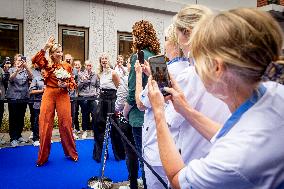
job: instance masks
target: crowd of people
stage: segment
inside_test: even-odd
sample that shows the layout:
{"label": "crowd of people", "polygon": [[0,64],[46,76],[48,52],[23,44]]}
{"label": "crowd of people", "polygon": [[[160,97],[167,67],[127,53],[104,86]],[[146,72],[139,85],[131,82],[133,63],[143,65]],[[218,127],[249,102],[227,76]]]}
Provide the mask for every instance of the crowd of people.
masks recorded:
{"label": "crowd of people", "polygon": [[[138,155],[113,127],[110,133],[115,160],[126,159],[131,189],[137,189],[138,170],[141,169],[144,188],[159,189],[165,187],[152,171],[155,171],[168,186],[174,188],[284,188],[284,152],[281,141],[284,136],[284,63],[281,53],[283,38],[280,26],[269,14],[255,9],[242,8],[214,13],[209,8],[199,5],[188,5],[179,11],[173,18],[173,23],[165,30],[165,55],[169,61],[166,62],[172,85],[164,88],[168,95],[164,96],[152,76],[148,58],[160,54],[160,44],[153,26],[150,21],[142,20],[135,22],[132,28],[133,42],[133,53],[127,61],[120,54],[113,66],[107,53],[102,53],[97,63],[98,71],[93,70],[94,63],[88,60],[84,64],[84,68],[79,60],[73,60],[71,55],[66,54],[63,60],[62,46],[56,43],[54,38],[50,37],[45,45],[32,59],[32,69],[28,65],[22,55],[15,55],[12,68],[5,65],[0,71],[2,76],[0,81],[1,98],[8,98],[9,120],[9,131],[11,146],[16,147],[18,143],[27,141],[21,135],[24,125],[24,118],[27,105],[32,109],[33,119],[32,129],[34,145],[39,146],[37,166],[42,166],[47,162],[50,151],[52,130],[54,125],[55,109],[58,117],[58,125],[65,156],[76,162],[79,158],[74,140],[80,130],[78,118],[80,108],[82,116],[82,139],[87,137],[87,130],[92,129],[94,134],[93,160],[101,162],[104,137],[108,116],[121,128],[127,138],[136,148]],[[138,54],[142,50],[144,55],[144,63],[139,62]],[[0,103],[0,119],[3,115],[3,103]],[[139,158],[141,154],[151,169]],[[81,100],[70,101],[70,97],[77,97]],[[38,102],[27,102],[32,98]],[[16,114],[18,119],[14,119]]]}

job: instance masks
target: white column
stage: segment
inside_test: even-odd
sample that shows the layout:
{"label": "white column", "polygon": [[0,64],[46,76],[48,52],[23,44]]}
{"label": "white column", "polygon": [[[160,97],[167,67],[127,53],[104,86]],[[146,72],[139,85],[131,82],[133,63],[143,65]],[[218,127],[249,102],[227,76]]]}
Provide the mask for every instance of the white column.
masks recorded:
{"label": "white column", "polygon": [[28,60],[34,56],[36,52],[40,50],[43,46],[49,36],[53,35],[57,40],[58,32],[58,26],[56,20],[56,0],[24,0],[24,53],[28,58]]}

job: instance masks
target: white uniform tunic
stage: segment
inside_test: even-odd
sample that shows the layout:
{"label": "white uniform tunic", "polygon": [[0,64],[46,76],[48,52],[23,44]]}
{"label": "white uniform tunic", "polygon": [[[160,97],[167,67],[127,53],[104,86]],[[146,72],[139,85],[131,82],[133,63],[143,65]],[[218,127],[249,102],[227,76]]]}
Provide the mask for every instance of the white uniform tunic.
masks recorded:
{"label": "white uniform tunic", "polygon": [[[207,92],[204,86],[196,72],[194,66],[190,66],[184,62],[176,62],[169,65],[168,68],[170,74],[177,76],[176,80],[185,95],[187,100],[192,107],[220,124],[224,123],[230,115],[230,112],[227,105]],[[193,159],[204,157],[209,151],[211,144],[192,127],[180,114],[176,112],[171,102],[165,106],[165,110],[166,120],[173,138],[183,158],[186,163]],[[145,159],[149,161],[156,166],[162,166],[159,154],[155,122],[151,107],[147,94],[147,86],[140,96],[140,99],[144,105],[149,109],[145,111],[142,144]],[[181,69],[176,69],[175,63]]]}
{"label": "white uniform tunic", "polygon": [[[167,184],[168,181],[160,159],[157,140],[157,136],[154,116],[152,110],[151,105],[148,98],[148,88],[147,85],[140,95],[140,99],[144,106],[148,108],[145,112],[144,117],[144,124],[142,130],[142,151],[144,159],[149,163],[152,167]],[[184,69],[189,67],[189,62],[185,59],[176,58],[170,61],[168,65],[168,69],[169,69],[171,74],[175,77]],[[149,187],[152,189],[157,189],[164,188],[160,182],[146,166],[144,166],[145,173],[147,185]]]}
{"label": "white uniform tunic", "polygon": [[[146,86],[144,90],[141,92],[140,96],[140,100],[143,104],[145,106],[148,108],[145,112],[144,117],[144,123],[142,131],[142,143],[143,155],[146,161],[150,163],[153,166],[162,166],[162,165],[159,154],[156,129],[155,121],[150,102],[148,98],[148,86]],[[180,58],[176,58],[174,59],[168,63],[168,69],[170,73],[171,74],[175,77],[176,77],[184,70],[188,68],[189,68],[189,64],[187,60],[187,59]],[[183,121],[184,120],[181,115],[177,113],[174,109],[171,113],[176,115],[177,114],[181,116],[177,119],[177,120],[181,117]],[[164,106],[166,107],[169,105],[167,104]]]}
{"label": "white uniform tunic", "polygon": [[[177,81],[184,93],[188,102],[193,108],[214,121],[219,123],[223,125],[231,114],[226,104],[209,93],[206,90],[200,78],[197,74],[195,70],[194,66],[190,66],[187,70],[185,70],[181,73],[177,79]],[[181,153],[183,159],[186,164],[194,159],[198,159],[207,155],[211,147],[211,143],[206,140],[200,133],[191,126],[189,122],[185,120],[182,116],[175,114],[174,108],[172,104],[166,108],[166,113],[168,124],[171,125],[171,133],[175,140],[177,145]]]}
{"label": "white uniform tunic", "polygon": [[[194,66],[189,66],[188,62],[182,59],[182,60],[169,64],[168,67],[169,73],[176,77],[176,80],[180,87],[183,91],[188,101],[191,106],[212,119],[222,124],[226,121],[230,114],[227,105],[207,92],[198,75],[196,74]],[[165,106],[165,110],[166,120],[169,126],[170,131],[175,142],[180,151],[184,161],[188,162],[193,159],[200,158],[206,156],[209,151],[211,144],[192,127],[180,114],[176,112],[171,102]],[[159,154],[155,122],[147,94],[147,87],[145,89],[140,95],[140,99],[144,105],[149,108],[145,112],[142,139],[143,157],[153,166],[162,166]]]}
{"label": "white uniform tunic", "polygon": [[[267,89],[263,96],[249,109],[241,116],[239,120],[227,134],[215,141],[208,155],[204,158],[191,161],[179,174],[179,182],[181,188],[214,189],[262,189],[283,188],[284,184],[284,149],[283,145],[284,131],[284,86],[273,82],[267,82],[265,85]],[[280,187],[281,182],[282,186]]]}

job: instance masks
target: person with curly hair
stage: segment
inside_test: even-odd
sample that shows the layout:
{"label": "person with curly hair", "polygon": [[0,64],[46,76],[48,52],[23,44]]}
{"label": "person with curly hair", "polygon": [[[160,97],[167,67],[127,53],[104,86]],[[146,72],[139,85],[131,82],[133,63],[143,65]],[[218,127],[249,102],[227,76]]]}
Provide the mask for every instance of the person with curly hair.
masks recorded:
{"label": "person with curly hair", "polygon": [[[150,57],[156,55],[160,52],[160,44],[157,37],[156,32],[153,26],[150,22],[145,20],[142,20],[135,23],[132,28],[133,41],[133,45],[134,53],[131,55],[130,60],[131,67],[129,72],[128,85],[129,89],[127,98],[127,102],[124,108],[124,116],[129,119],[129,123],[132,127],[132,131],[136,147],[138,151],[142,154],[142,128],[144,121],[144,111],[140,111],[137,107],[135,98],[136,84],[136,74],[134,65],[138,59],[137,51],[144,51],[144,58],[146,61]],[[140,165],[142,172],[142,176],[144,187],[146,189],[146,182],[144,170],[142,161]],[[146,86],[148,77],[144,73],[141,79],[143,88]],[[138,172],[138,167],[137,170]]]}

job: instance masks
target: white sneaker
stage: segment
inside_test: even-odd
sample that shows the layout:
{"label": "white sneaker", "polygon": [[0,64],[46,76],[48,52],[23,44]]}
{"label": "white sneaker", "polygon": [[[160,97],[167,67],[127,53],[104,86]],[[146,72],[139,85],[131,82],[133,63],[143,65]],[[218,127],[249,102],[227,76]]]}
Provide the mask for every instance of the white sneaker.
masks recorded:
{"label": "white sneaker", "polygon": [[21,136],[18,140],[18,142],[22,143],[26,143],[27,141],[22,137]]}
{"label": "white sneaker", "polygon": [[130,189],[130,187],[128,186],[120,186],[119,189]]}
{"label": "white sneaker", "polygon": [[12,148],[13,147],[17,147],[19,145],[17,140],[13,140],[11,143]]}
{"label": "white sneaker", "polygon": [[4,145],[6,142],[5,141],[1,139],[0,142],[1,145]]}
{"label": "white sneaker", "polygon": [[137,179],[138,187],[143,188],[144,187],[143,183],[143,179],[141,178],[139,178]]}
{"label": "white sneaker", "polygon": [[79,138],[74,132],[73,135],[73,136],[75,140]]}
{"label": "white sneaker", "polygon": [[40,145],[39,141],[34,141],[33,143],[33,147],[34,146],[36,147]]}
{"label": "white sneaker", "polygon": [[87,137],[87,131],[84,131],[82,135],[82,139],[86,139]]}
{"label": "white sneaker", "polygon": [[32,131],[29,137],[29,139],[33,139],[33,133]]}

